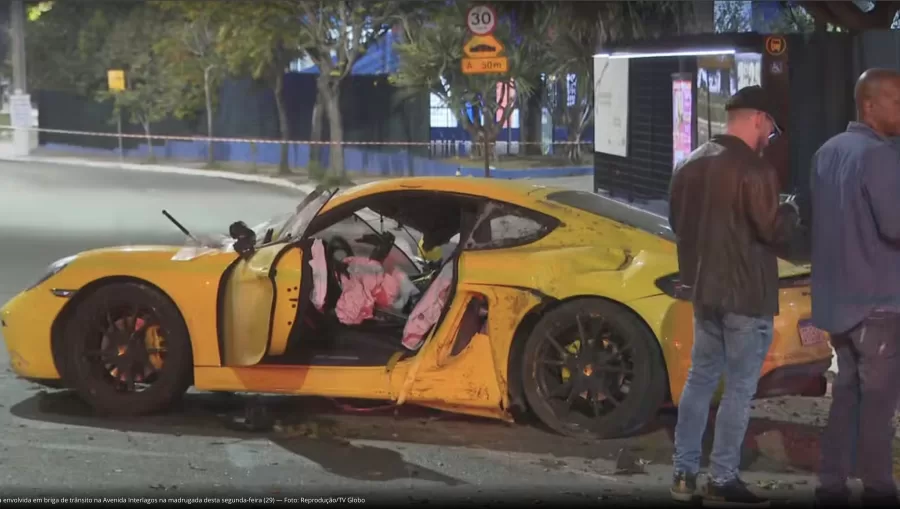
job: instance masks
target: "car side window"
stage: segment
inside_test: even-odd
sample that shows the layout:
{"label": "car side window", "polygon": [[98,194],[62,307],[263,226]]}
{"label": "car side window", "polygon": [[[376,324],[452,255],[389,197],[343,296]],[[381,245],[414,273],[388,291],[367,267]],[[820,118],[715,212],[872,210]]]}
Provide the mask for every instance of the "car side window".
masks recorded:
{"label": "car side window", "polygon": [[558,221],[548,216],[512,205],[498,202],[488,202],[483,207],[475,223],[472,234],[466,244],[466,249],[471,250],[506,248],[529,244],[538,240],[546,235],[556,227]]}

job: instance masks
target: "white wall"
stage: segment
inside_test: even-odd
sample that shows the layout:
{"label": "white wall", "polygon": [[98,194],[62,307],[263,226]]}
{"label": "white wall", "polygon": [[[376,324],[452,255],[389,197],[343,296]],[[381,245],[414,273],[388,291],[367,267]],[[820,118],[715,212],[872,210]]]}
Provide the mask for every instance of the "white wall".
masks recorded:
{"label": "white wall", "polygon": [[595,152],[605,153],[622,157],[627,157],[628,110],[629,60],[625,58],[611,58],[599,56],[594,58],[595,94],[595,116],[594,120],[595,138]]}

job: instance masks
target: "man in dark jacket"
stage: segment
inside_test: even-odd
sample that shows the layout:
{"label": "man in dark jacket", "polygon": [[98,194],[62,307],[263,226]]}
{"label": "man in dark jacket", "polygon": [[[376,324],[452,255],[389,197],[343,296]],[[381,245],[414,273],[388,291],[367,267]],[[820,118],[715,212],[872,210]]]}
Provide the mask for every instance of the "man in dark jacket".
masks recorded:
{"label": "man in dark jacket", "polygon": [[694,497],[701,456],[701,443],[708,419],[710,404],[725,372],[725,388],[717,414],[709,484],[703,496],[706,503],[764,505],[768,502],[752,493],[739,478],[740,452],[749,421],[750,403],[756,391],[761,368],[772,341],[774,316],[778,314],[778,274],[775,247],[787,241],[798,219],[796,207],[791,202],[779,207],[779,182],[774,168],[761,157],[761,152],[780,131],[776,123],[774,109],[762,88],[755,86],[739,90],[727,103],[727,134],[716,136],[696,150],[676,169],[670,188],[670,226],[676,235],[681,288],[694,304],[694,339],[691,368],[679,404],[675,434],[674,475],[671,493],[676,500],[687,501]]}
{"label": "man in dark jacket", "polygon": [[846,481],[852,470],[855,454],[866,500],[898,504],[892,469],[894,427],[892,422],[900,397],[900,153],[889,137],[900,135],[900,73],[894,70],[872,69],[861,75],[856,88],[857,121],[849,123],[846,131],[828,140],[814,155],[811,179],[812,201],[812,317],[814,326],[830,333],[838,364],[838,374],[832,386],[832,403],[826,430],[822,438],[822,458],[818,499],[846,506],[849,495]]}

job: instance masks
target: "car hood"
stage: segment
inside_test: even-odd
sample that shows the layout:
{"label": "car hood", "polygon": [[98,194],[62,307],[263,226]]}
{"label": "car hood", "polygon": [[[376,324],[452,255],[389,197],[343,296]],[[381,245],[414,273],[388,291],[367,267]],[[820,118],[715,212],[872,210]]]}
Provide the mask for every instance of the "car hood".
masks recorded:
{"label": "car hood", "polygon": [[230,244],[222,247],[192,246],[162,245],[133,245],[109,247],[90,250],[79,253],[76,257],[72,265],[83,267],[98,265],[109,264],[110,270],[124,268],[138,264],[170,264],[174,262],[187,262],[202,257],[208,257],[223,256],[229,263],[237,256]]}

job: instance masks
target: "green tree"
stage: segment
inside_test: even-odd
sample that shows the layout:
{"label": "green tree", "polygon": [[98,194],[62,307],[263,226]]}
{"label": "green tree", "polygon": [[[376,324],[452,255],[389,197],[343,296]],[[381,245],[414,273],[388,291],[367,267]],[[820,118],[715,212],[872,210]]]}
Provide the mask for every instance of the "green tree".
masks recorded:
{"label": "green tree", "polygon": [[207,10],[207,15],[221,23],[218,38],[218,50],[232,73],[250,75],[255,79],[265,82],[274,92],[282,141],[279,168],[279,174],[290,174],[288,160],[288,142],[290,138],[290,126],[283,95],[284,75],[291,63],[304,55],[311,42],[307,31],[303,30],[303,13],[300,3],[292,0],[258,0],[254,2],[204,2],[195,4]]}
{"label": "green tree", "polygon": [[767,1],[747,1],[716,1],[715,6],[715,23],[716,31],[729,33],[755,31],[766,33],[801,33],[810,32],[815,29],[814,19],[808,14],[804,7],[795,2],[779,2],[777,11],[767,19],[762,18],[763,7],[772,7],[773,2]]}
{"label": "green tree", "polygon": [[554,77],[546,72],[553,67],[556,59],[550,39],[559,9],[565,9],[565,4],[545,2],[519,2],[510,4],[498,3],[498,16],[510,15],[517,34],[513,43],[519,47],[523,58],[532,63],[531,67],[533,74],[523,79],[534,86],[532,94],[517,103],[519,111],[520,140],[525,143],[521,151],[528,155],[541,155],[541,149],[543,108],[548,86]]}
{"label": "green tree", "polygon": [[169,67],[154,50],[159,35],[172,20],[167,14],[142,4],[116,24],[106,38],[103,51],[96,56],[107,63],[108,68],[125,70],[126,80],[126,90],[116,91],[102,90],[95,95],[99,101],[112,100],[115,115],[125,114],[131,121],[141,125],[147,139],[150,161],[155,160],[151,130],[152,124],[166,118],[175,108],[179,91],[172,86],[173,80]]}
{"label": "green tree", "polygon": [[704,24],[695,18],[692,2],[661,2],[637,1],[633,2],[570,2],[562,5],[556,14],[550,39],[550,54],[553,58],[553,66],[549,70],[555,77],[555,82],[565,86],[569,75],[575,77],[574,101],[569,103],[567,94],[557,94],[553,108],[567,128],[567,156],[574,162],[581,161],[582,147],[581,142],[584,131],[593,123],[594,109],[594,88],[596,81],[604,78],[594,74],[594,55],[597,49],[620,41],[653,38],[668,34],[688,33],[703,29]]}
{"label": "green tree", "polygon": [[215,109],[217,105],[217,92],[226,68],[224,59],[218,50],[219,23],[212,12],[196,8],[196,4],[186,2],[178,3],[159,2],[157,7],[174,15],[175,19],[168,25],[160,40],[154,45],[154,49],[165,61],[174,95],[174,113],[178,118],[193,117],[200,110],[204,111],[206,119],[207,147],[207,161],[210,166],[214,164],[213,138],[214,134],[213,127]]}
{"label": "green tree", "polygon": [[[426,90],[437,95],[450,109],[471,137],[475,148],[473,155],[485,150],[491,154],[502,126],[508,121],[520,101],[526,100],[533,92],[534,86],[527,78],[540,74],[539,62],[530,61],[520,45],[513,44],[513,29],[509,17],[499,18],[494,35],[505,47],[505,54],[509,61],[507,73],[502,75],[467,75],[462,72],[463,45],[469,38],[465,17],[468,6],[466,2],[444,4],[425,19],[421,16],[406,19],[404,23],[404,41],[396,47],[400,58],[400,70],[392,79],[397,85]],[[469,111],[470,105],[474,113],[470,118]]]}
{"label": "green tree", "polygon": [[112,3],[97,4],[81,2],[43,2],[29,11],[29,20],[26,25],[27,69],[29,86],[33,89],[65,90],[87,95],[105,86],[107,65],[104,53],[107,36],[119,22],[127,18],[130,12],[135,8],[134,4]]}
{"label": "green tree", "polygon": [[317,1],[300,1],[299,5],[303,12],[301,27],[309,43],[306,47],[307,54],[319,69],[317,84],[317,103],[314,109],[313,127],[314,137],[318,138],[322,113],[328,119],[330,147],[329,167],[333,178],[343,179],[345,174],[342,143],[344,138],[343,123],[340,108],[340,84],[351,72],[354,65],[368,50],[370,46],[391,29],[392,24],[414,3],[401,1],[339,0]]}

